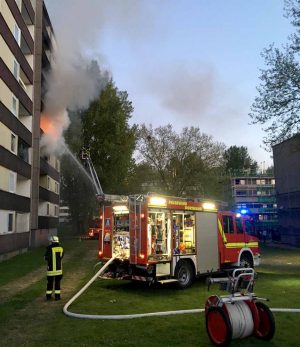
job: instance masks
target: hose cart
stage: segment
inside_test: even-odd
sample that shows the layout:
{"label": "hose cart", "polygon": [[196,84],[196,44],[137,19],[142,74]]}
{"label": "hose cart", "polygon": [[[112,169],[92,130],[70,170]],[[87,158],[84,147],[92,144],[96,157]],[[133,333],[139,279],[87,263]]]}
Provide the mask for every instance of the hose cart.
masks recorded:
{"label": "hose cart", "polygon": [[275,332],[275,321],[272,313],[268,306],[260,301],[268,301],[264,298],[259,298],[253,293],[255,272],[252,268],[241,268],[235,269],[229,277],[219,278],[208,278],[208,288],[215,283],[219,283],[221,289],[229,292],[231,294],[224,296],[213,295],[208,298],[205,305],[206,328],[209,338],[214,345],[224,347],[229,345],[232,339],[241,339],[250,336],[254,336],[262,340],[271,340]]}

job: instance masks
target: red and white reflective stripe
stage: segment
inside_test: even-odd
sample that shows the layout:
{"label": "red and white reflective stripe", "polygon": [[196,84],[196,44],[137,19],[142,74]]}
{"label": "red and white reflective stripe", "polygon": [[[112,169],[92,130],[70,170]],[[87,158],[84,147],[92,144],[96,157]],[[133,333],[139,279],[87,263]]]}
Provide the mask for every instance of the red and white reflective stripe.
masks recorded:
{"label": "red and white reflective stripe", "polygon": [[147,281],[147,278],[142,276],[138,276],[132,275],[132,280],[143,281]]}

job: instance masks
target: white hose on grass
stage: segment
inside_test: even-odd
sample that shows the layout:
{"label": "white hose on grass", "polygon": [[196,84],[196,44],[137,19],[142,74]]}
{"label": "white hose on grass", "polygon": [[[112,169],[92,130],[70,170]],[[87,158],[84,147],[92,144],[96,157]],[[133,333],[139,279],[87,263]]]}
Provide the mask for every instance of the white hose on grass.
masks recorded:
{"label": "white hose on grass", "polygon": [[[137,314],[115,315],[101,315],[83,314],[75,313],[68,311],[68,307],[104,272],[112,261],[117,257],[115,256],[110,259],[86,284],[86,285],[77,292],[65,305],[63,309],[63,313],[69,317],[78,318],[88,319],[111,320],[123,320],[139,318],[148,317],[165,316],[185,314],[200,313],[205,311],[205,309],[200,309],[178,310],[174,311],[154,312]],[[277,312],[287,312],[300,313],[300,309],[280,308],[274,308],[270,311]]]}

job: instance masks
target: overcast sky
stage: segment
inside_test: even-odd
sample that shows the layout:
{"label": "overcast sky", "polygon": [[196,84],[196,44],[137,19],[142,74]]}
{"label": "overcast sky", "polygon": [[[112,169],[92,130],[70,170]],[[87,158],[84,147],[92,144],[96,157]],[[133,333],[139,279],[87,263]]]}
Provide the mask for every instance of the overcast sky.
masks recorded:
{"label": "overcast sky", "polygon": [[118,88],[127,91],[135,109],[131,123],[152,123],[155,127],[171,123],[179,133],[184,126],[198,126],[202,132],[212,135],[215,140],[230,145],[247,146],[250,154],[260,164],[265,160],[266,166],[273,164],[269,154],[261,148],[263,135],[260,125],[249,125],[250,121],[248,114],[256,93],[256,87],[259,81],[259,69],[264,67],[264,62],[260,55],[263,49],[273,42],[278,46],[286,42],[286,38],[293,30],[289,22],[283,15],[284,0],[84,0],[45,0],[58,42],[67,59],[80,55],[85,55],[98,60],[100,66],[109,69]]}

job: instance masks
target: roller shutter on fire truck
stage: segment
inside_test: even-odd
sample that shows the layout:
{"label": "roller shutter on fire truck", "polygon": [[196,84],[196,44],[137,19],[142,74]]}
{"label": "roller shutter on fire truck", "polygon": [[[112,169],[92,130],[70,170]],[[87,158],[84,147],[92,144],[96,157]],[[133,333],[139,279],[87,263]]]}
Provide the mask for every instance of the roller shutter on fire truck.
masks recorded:
{"label": "roller shutter on fire truck", "polygon": [[219,271],[219,256],[218,241],[217,214],[213,212],[196,212],[196,241],[197,263],[197,267],[198,273],[205,273],[209,271]]}

